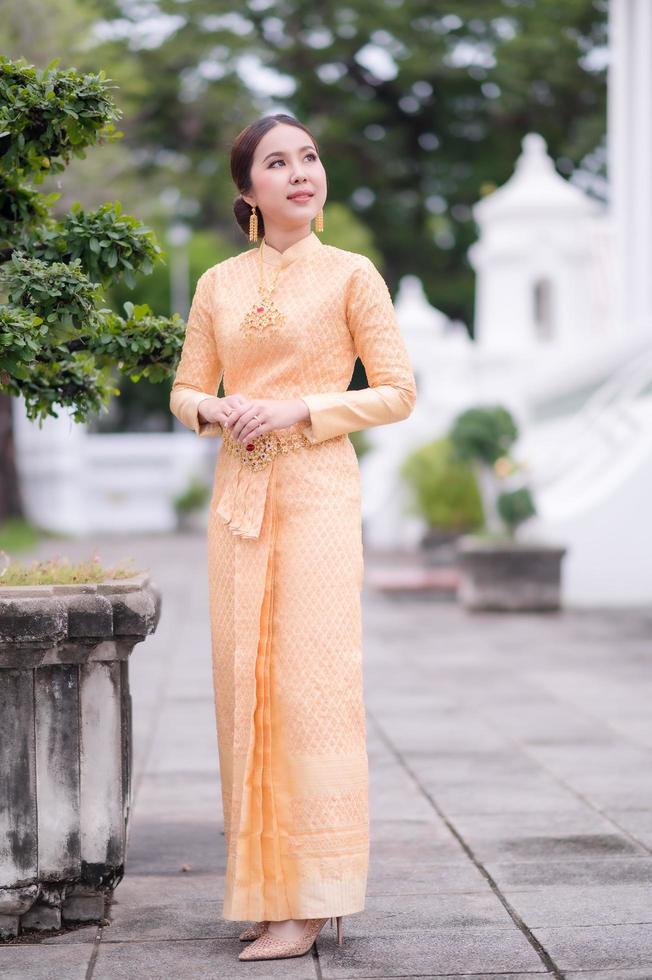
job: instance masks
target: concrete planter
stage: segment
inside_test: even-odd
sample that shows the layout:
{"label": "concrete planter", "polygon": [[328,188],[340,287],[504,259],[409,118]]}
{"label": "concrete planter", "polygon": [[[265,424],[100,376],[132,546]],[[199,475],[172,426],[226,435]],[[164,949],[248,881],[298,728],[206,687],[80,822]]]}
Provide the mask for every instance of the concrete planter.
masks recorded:
{"label": "concrete planter", "polygon": [[440,565],[449,566],[457,561],[457,542],[461,536],[461,532],[429,527],[420,540],[420,552],[423,562],[430,567]]}
{"label": "concrete planter", "polygon": [[58,929],[68,921],[102,921],[106,898],[123,877],[131,793],[132,746],[128,659],[134,646],[157,628],[162,597],[146,573],[131,578],[94,584],[0,587],[0,774],[0,940],[16,936],[22,928]]}
{"label": "concrete planter", "polygon": [[457,597],[464,607],[471,610],[532,611],[557,610],[561,604],[561,561],[567,550],[564,546],[537,542],[508,540],[488,541],[469,535],[464,535],[457,541],[457,555],[460,571],[460,580]]}

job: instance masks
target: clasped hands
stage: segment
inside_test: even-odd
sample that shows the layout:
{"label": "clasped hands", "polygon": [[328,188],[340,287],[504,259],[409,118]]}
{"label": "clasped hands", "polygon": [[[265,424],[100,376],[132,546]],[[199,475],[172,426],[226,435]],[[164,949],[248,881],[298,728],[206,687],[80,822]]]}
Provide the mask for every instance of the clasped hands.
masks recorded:
{"label": "clasped hands", "polygon": [[307,404],[301,398],[281,399],[250,399],[238,392],[224,397],[208,397],[199,402],[200,420],[220,423],[230,434],[232,438],[244,442],[272,430],[285,428],[299,421],[311,419]]}

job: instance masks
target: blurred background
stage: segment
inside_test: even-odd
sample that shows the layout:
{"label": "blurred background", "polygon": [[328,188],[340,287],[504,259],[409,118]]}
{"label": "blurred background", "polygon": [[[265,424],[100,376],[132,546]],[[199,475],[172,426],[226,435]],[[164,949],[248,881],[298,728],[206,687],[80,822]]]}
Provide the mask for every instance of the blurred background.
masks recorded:
{"label": "blurred background", "polygon": [[[618,604],[648,601],[652,592],[652,534],[644,513],[652,484],[651,387],[652,133],[650,48],[652,25],[647,0],[462,0],[454,5],[408,0],[340,4],[251,0],[236,7],[214,0],[4,0],[0,51],[42,68],[58,57],[60,69],[107,73],[125,137],[94,146],[39,188],[61,194],[52,211],[63,215],[76,201],[89,210],[115,200],[154,231],[165,258],[151,273],[106,289],[106,304],[147,303],[156,314],[186,316],[197,278],[206,268],[250,246],[233,219],[229,153],[235,135],[258,116],[284,110],[313,129],[328,176],[324,242],[372,257],[388,283],[414,367],[419,393],[416,411],[400,427],[379,427],[353,436],[362,467],[364,540],[379,553],[416,556],[430,568],[450,560],[450,542],[491,527],[487,509],[503,491],[503,529],[525,542],[550,542],[566,549],[564,595],[568,602]],[[41,426],[27,418],[19,397],[12,399],[12,445],[20,492],[4,500],[2,547],[10,551],[34,530],[72,536],[204,528],[218,441],[194,438],[168,411],[170,377],[157,382],[115,376],[120,395],[80,425],[64,410]],[[451,457],[452,427],[462,413],[495,406],[509,413],[511,436],[474,461]],[[358,361],[351,386],[365,386],[364,368]]]}

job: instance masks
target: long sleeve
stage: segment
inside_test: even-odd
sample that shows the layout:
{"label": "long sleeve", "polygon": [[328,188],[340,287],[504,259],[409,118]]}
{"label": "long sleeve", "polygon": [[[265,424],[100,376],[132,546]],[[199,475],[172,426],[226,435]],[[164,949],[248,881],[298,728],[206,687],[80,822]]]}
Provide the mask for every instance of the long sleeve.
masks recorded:
{"label": "long sleeve", "polygon": [[222,435],[222,427],[220,423],[199,422],[198,405],[204,398],[216,396],[223,370],[218,356],[212,319],[210,295],[211,281],[208,269],[198,280],[188,317],[184,343],[170,393],[169,407],[172,413],[186,426],[200,436]]}
{"label": "long sleeve", "polygon": [[364,365],[369,387],[355,390],[309,393],[300,396],[310,410],[310,424],[304,431],[307,438],[314,443],[369,427],[403,420],[411,414],[416,401],[416,384],[409,358],[386,282],[371,260],[364,256],[361,265],[355,269],[347,284],[346,310],[348,325],[352,335],[357,353]]}

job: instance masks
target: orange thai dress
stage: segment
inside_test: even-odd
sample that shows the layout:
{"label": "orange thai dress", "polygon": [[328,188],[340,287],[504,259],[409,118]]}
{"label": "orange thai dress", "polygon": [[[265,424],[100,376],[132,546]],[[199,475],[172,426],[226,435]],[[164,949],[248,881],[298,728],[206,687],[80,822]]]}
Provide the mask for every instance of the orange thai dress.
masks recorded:
{"label": "orange thai dress", "polygon": [[[360,479],[357,457],[348,432],[405,419],[416,404],[415,380],[386,283],[368,257],[325,244],[313,232],[281,252],[264,242],[209,268],[198,280],[170,398],[171,413],[200,436],[223,436],[216,462],[208,528],[208,561],[214,690],[227,858],[223,918],[234,920],[313,918],[354,913],[364,909],[369,852],[368,765],[363,688],[360,590],[363,580]],[[273,399],[304,398],[311,419],[254,439],[255,451],[248,451],[217,423],[200,423],[196,407],[203,398],[216,395],[222,376],[225,393]],[[272,300],[285,317],[283,328],[253,336],[240,326],[258,297],[260,247],[267,287],[281,266]],[[364,363],[370,388],[347,391],[357,355]]]}

